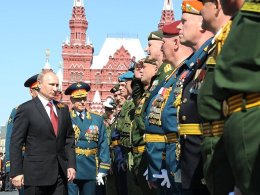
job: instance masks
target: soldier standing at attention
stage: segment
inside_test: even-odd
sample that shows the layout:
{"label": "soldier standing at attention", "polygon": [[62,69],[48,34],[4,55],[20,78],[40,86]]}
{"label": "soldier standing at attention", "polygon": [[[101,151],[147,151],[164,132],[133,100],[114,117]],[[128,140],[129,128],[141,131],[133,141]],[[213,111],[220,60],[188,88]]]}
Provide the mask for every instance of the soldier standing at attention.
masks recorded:
{"label": "soldier standing at attention", "polygon": [[[161,193],[170,192],[170,190],[166,188],[165,183],[161,187],[161,179],[155,178],[154,179],[153,174],[161,174],[161,169],[165,169],[165,143],[160,143],[158,142],[154,143],[154,139],[146,136],[146,134],[159,134],[159,135],[163,134],[163,130],[155,124],[150,124],[150,121],[156,122],[159,118],[158,113],[160,109],[160,105],[157,104],[158,108],[153,107],[151,111],[152,103],[164,82],[166,78],[168,78],[171,74],[173,70],[171,64],[163,62],[163,54],[161,49],[163,42],[162,37],[163,39],[163,34],[161,30],[157,31],[152,31],[148,37],[148,47],[147,51],[148,57],[148,61],[156,66],[157,70],[156,74],[152,78],[147,92],[149,95],[145,101],[142,110],[143,108],[145,127],[145,132],[146,152],[148,159],[149,164],[148,164],[148,168],[144,175],[147,177],[148,182],[151,188],[156,188],[157,193]],[[153,147],[148,147],[156,145],[156,155],[150,155],[150,152],[153,153]],[[151,119],[148,120],[149,114]],[[156,116],[156,121],[154,120]],[[145,77],[145,75],[142,76]],[[169,183],[166,184],[169,185]],[[154,166],[149,166],[150,165]]]}
{"label": "soldier standing at attention", "polygon": [[234,15],[230,32],[219,56],[216,63],[213,86],[213,93],[216,99],[223,102],[222,107],[223,113],[226,118],[224,125],[223,141],[225,151],[232,169],[231,169],[235,179],[235,184],[244,195],[260,195],[260,156],[259,152],[260,144],[259,134],[260,124],[259,118],[260,112],[259,106],[260,78],[259,76],[260,66],[260,4],[259,0],[227,0],[220,0],[222,7],[225,14]]}
{"label": "soldier standing at attention", "polygon": [[[105,113],[103,115],[104,120],[106,128],[107,135],[108,141],[108,145],[111,146],[111,134],[113,127],[114,129],[115,114],[115,110],[116,106],[113,99],[111,98],[107,98],[107,99],[103,104],[103,105],[105,109]],[[106,195],[116,195],[117,193],[115,179],[115,171],[113,168],[113,163],[114,159],[112,149],[112,147],[110,147],[110,154],[111,164],[109,172],[107,176],[107,179],[105,183],[106,187]]]}
{"label": "soldier standing at attention", "polygon": [[221,111],[222,102],[216,99],[213,94],[213,85],[214,73],[216,65],[216,59],[219,54],[227,36],[231,25],[230,16],[224,14],[219,0],[209,1],[205,0],[201,0],[203,3],[203,8],[201,12],[203,18],[202,27],[214,33],[215,35],[212,41],[212,48],[210,48],[210,54],[206,62],[206,75],[198,95],[198,110],[202,121],[203,139],[202,146],[203,168],[204,175],[207,186],[212,195],[227,194],[233,190],[234,186],[234,182],[229,162],[228,162],[226,154],[223,148],[224,147],[222,138],[224,122],[224,117]]}
{"label": "soldier standing at attention", "polygon": [[[18,107],[17,107],[13,109],[11,113],[8,121],[6,133],[5,152],[5,168],[7,176],[8,177],[9,177],[10,169],[10,143],[12,131],[13,128],[15,115]],[[37,96],[38,86],[37,80],[38,74],[36,74],[29,78],[25,81],[24,86],[29,88],[31,97],[34,98]],[[24,193],[24,191],[22,187],[20,190],[19,188],[19,195],[23,195]],[[24,151],[24,148],[23,149]]]}
{"label": "soldier standing at attention", "polygon": [[165,61],[173,65],[174,69],[173,73],[161,90],[168,91],[164,101],[161,107],[161,125],[163,130],[165,134],[166,142],[165,140],[166,150],[166,167],[168,175],[171,184],[172,194],[181,194],[181,171],[179,168],[179,156],[180,158],[179,141],[177,119],[177,109],[174,104],[175,100],[175,94],[179,91],[175,91],[176,83],[188,67],[185,63],[185,61],[193,52],[191,48],[186,46],[182,45],[179,40],[179,29],[176,28],[180,23],[180,21],[176,21],[168,25],[164,26],[162,30],[164,35],[163,40],[164,42],[162,48],[164,56],[164,61]]}
{"label": "soldier standing at attention", "polygon": [[[153,195],[157,194],[155,189],[150,189],[147,182],[145,177],[143,175],[147,168],[148,163],[146,154],[145,149],[145,143],[143,139],[143,136],[145,132],[143,106],[149,94],[148,88],[150,84],[152,77],[156,74],[157,70],[157,66],[154,60],[152,64],[148,62],[148,58],[140,60],[137,64],[136,62],[134,73],[136,80],[139,79],[140,84],[139,86],[140,90],[133,88],[133,92],[132,96],[135,103],[135,110],[134,119],[132,127],[132,133],[133,159],[133,172],[135,177],[138,184],[141,189],[143,195],[149,194]],[[140,93],[136,94],[138,90]],[[143,91],[147,90],[146,92]]]}
{"label": "soldier standing at attention", "polygon": [[[126,100],[126,98],[122,96],[121,95],[119,88],[120,86],[118,82],[110,91],[110,92],[114,94],[114,98],[116,103],[115,114],[115,119],[111,125],[111,139],[110,144],[112,161],[112,165],[110,171],[110,177],[107,178],[112,182],[107,183],[110,185],[110,184],[115,186],[117,191],[113,194],[122,195],[128,194],[127,187],[127,175],[125,167],[125,160],[123,150],[120,141],[120,135],[118,130],[117,129],[117,119],[122,107],[122,106]],[[114,181],[114,184],[111,183]]]}
{"label": "soldier standing at attention", "polygon": [[182,183],[182,194],[185,195],[199,195],[197,194],[205,195],[209,194],[203,178],[203,164],[201,152],[202,135],[202,131],[200,127],[201,120],[200,119],[197,108],[197,98],[199,89],[205,76],[205,61],[208,55],[207,49],[211,42],[212,33],[201,28],[202,20],[200,13],[203,6],[201,2],[197,0],[184,0],[182,4],[182,13],[181,23],[178,28],[180,29],[179,35],[181,43],[193,49],[195,53],[185,62],[188,67],[188,72],[182,76],[176,86],[179,86],[180,90],[176,95],[176,105],[178,108],[178,116],[181,151],[180,163]]}
{"label": "soldier standing at attention", "polygon": [[117,129],[119,133],[120,137],[120,142],[123,152],[123,157],[125,161],[121,163],[121,167],[127,171],[127,176],[128,194],[131,195],[135,194],[139,194],[142,192],[141,191],[137,184],[136,184],[132,170],[133,163],[132,146],[132,140],[131,138],[133,121],[134,117],[134,113],[135,105],[133,100],[131,96],[132,96],[132,88],[131,86],[134,75],[133,71],[130,70],[118,77],[120,86],[119,89],[121,93],[121,95],[125,97],[126,99],[125,103],[122,105],[122,109],[118,115],[117,122]]}
{"label": "soldier standing at attention", "polygon": [[109,147],[107,141],[106,129],[105,128],[103,118],[86,110],[87,93],[90,89],[89,85],[83,82],[78,82],[69,86],[65,91],[65,95],[70,95],[70,99],[72,103],[73,107],[70,113],[73,127],[75,135],[75,140],[76,164],[77,170],[76,177],[73,182],[68,183],[68,187],[69,195],[96,195],[96,185],[104,185],[104,178],[107,174],[110,167],[110,158]]}

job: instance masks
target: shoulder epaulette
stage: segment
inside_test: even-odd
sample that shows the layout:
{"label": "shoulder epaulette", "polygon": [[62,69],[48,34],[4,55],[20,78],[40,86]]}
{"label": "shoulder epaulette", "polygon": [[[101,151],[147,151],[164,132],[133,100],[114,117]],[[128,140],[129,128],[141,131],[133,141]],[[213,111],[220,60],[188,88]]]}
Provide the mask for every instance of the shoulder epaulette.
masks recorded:
{"label": "shoulder epaulette", "polygon": [[94,115],[103,116],[101,114],[95,111],[90,111],[91,114],[96,114]]}

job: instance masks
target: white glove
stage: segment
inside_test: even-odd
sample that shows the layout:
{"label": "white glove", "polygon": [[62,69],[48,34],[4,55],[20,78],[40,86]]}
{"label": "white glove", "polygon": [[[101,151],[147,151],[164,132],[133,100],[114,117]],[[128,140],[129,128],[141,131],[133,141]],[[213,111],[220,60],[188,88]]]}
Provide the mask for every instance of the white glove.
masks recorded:
{"label": "white glove", "polygon": [[170,188],[171,185],[168,177],[167,170],[165,169],[163,169],[161,170],[162,174],[153,174],[153,175],[154,178],[163,179],[162,183],[161,181],[161,186],[165,186],[165,184],[167,188]]}
{"label": "white glove", "polygon": [[148,182],[148,168],[147,168],[143,175]]}
{"label": "white glove", "polygon": [[100,184],[104,185],[104,182],[103,177],[104,177],[108,174],[102,173],[98,173],[96,178],[97,182],[98,185],[102,185]]}

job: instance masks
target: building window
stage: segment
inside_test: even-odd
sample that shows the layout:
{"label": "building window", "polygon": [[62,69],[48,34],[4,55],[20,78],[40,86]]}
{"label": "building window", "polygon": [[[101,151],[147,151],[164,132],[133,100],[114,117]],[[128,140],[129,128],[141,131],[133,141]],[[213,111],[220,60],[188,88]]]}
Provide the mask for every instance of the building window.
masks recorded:
{"label": "building window", "polygon": [[72,83],[75,79],[75,73],[73,72],[71,72],[71,75],[70,75]]}
{"label": "building window", "polygon": [[97,72],[95,75],[96,83],[97,84],[101,83],[100,82],[100,73]]}
{"label": "building window", "polygon": [[108,82],[111,82],[112,80],[112,73],[110,71],[108,74]]}

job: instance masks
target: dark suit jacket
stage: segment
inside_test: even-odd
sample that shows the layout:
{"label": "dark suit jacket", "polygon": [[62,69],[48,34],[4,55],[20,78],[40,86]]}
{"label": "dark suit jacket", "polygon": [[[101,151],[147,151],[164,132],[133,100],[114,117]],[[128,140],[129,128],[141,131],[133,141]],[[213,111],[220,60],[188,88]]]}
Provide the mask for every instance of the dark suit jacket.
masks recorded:
{"label": "dark suit jacket", "polygon": [[[34,98],[34,99],[24,103],[18,109],[14,121],[14,126],[11,138],[10,152],[11,170],[10,176],[13,177],[24,173],[24,181],[25,185],[34,186],[52,185],[56,182],[60,165],[61,168],[65,175],[67,175],[67,168],[75,168],[76,165],[75,160],[75,145],[74,132],[71,124],[71,120],[68,108],[66,105],[54,101],[58,116],[58,134],[56,138],[53,127],[46,111],[38,97]],[[22,148],[24,142],[26,147],[24,156],[23,158],[21,150]]]}

